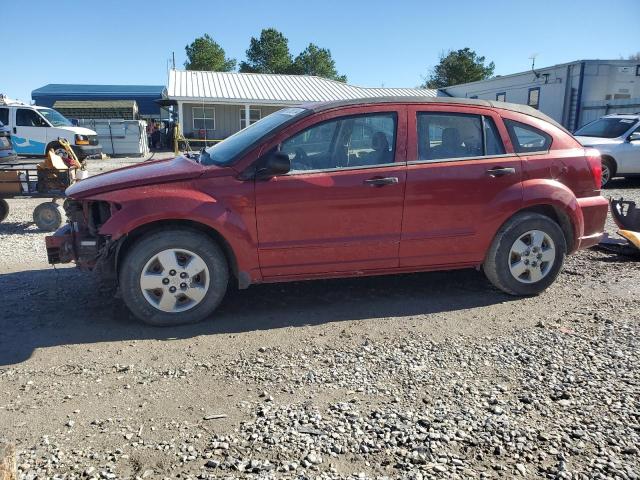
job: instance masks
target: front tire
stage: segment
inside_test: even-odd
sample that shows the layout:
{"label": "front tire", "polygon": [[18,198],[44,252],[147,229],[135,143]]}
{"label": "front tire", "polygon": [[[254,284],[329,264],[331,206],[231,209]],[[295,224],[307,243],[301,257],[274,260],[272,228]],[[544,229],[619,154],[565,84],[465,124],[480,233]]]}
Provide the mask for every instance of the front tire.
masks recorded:
{"label": "front tire", "polygon": [[552,284],[561,270],[567,250],[565,237],[559,225],[548,217],[537,213],[523,212],[514,216],[503,225],[495,237],[483,265],[485,275],[494,286],[511,295],[538,295]]}
{"label": "front tire", "polygon": [[3,199],[0,199],[0,222],[4,221],[7,217],[9,213],[9,205],[7,201]]}
{"label": "front tire", "polygon": [[149,234],[134,244],[122,260],[119,274],[120,286],[124,302],[135,316],[146,324],[157,326],[171,326],[195,323],[203,320],[212,314],[224,297],[229,279],[229,271],[225,255],[217,244],[206,235],[198,231],[186,229],[180,230],[161,231]]}

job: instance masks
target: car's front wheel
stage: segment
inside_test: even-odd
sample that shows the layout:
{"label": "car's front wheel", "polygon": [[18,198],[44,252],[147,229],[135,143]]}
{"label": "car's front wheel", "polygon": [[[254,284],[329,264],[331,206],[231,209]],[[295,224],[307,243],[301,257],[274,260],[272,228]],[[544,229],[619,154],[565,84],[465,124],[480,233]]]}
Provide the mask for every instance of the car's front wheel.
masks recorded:
{"label": "car's front wheel", "polygon": [[173,230],[155,232],[144,237],[133,245],[122,260],[119,274],[120,286],[123,299],[134,315],[145,323],[157,326],[171,326],[198,322],[210,316],[224,297],[229,279],[229,273],[226,258],[219,246],[205,234],[194,230]]}
{"label": "car's front wheel", "polygon": [[611,180],[615,174],[615,165],[612,161],[607,158],[602,160],[601,166],[602,164],[601,171],[601,187],[605,187]]}
{"label": "car's front wheel", "polygon": [[560,271],[566,254],[566,242],[563,232],[557,223],[548,217],[537,213],[524,212],[514,216],[503,225],[495,237],[483,265],[484,272],[493,285],[511,295],[535,295],[543,291],[552,284]]}

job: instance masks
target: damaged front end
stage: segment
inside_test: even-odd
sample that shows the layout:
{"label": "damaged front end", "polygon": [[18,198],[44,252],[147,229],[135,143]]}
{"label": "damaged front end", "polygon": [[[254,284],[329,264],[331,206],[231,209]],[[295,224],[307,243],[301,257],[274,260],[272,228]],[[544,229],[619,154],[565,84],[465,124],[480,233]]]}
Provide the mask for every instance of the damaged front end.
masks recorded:
{"label": "damaged front end", "polygon": [[106,270],[112,270],[112,261],[115,245],[108,236],[99,233],[101,227],[113,214],[118,209],[118,205],[103,201],[79,201],[68,198],[64,203],[64,208],[67,218],[67,223],[52,235],[45,238],[49,264],[68,263],[74,261],[78,267],[87,270],[101,269]]}

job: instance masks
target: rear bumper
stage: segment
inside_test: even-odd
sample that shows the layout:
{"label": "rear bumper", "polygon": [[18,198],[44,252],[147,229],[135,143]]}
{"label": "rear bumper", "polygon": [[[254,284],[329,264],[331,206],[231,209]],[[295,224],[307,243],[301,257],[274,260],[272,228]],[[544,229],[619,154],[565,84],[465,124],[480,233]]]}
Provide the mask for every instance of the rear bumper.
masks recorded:
{"label": "rear bumper", "polygon": [[79,159],[83,159],[90,156],[101,155],[102,151],[102,148],[100,144],[96,145],[71,145],[74,152]]}
{"label": "rear bumper", "polygon": [[580,198],[577,201],[583,215],[584,225],[582,236],[578,240],[577,245],[577,249],[584,249],[595,245],[599,243],[604,233],[605,224],[609,207],[609,203],[607,199],[601,196],[596,196],[592,197]]}

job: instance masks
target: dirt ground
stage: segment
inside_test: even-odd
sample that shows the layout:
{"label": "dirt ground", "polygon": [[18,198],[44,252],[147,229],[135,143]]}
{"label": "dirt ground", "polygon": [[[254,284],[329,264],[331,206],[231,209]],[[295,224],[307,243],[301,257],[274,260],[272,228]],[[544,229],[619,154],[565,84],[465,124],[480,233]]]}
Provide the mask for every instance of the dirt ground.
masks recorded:
{"label": "dirt ground", "polygon": [[[522,476],[528,478],[640,478],[640,407],[640,263],[595,250],[583,251],[569,258],[556,284],[536,298],[512,298],[492,288],[481,274],[475,270],[253,286],[244,291],[230,291],[213,320],[196,325],[158,330],[136,322],[107,286],[72,268],[52,268],[46,264],[43,234],[30,222],[35,200],[13,200],[9,217],[0,227],[0,434],[18,445],[19,478],[281,478],[478,478]],[[640,181],[616,180],[603,194],[640,201]],[[128,163],[120,160],[91,167],[92,172]]]}

